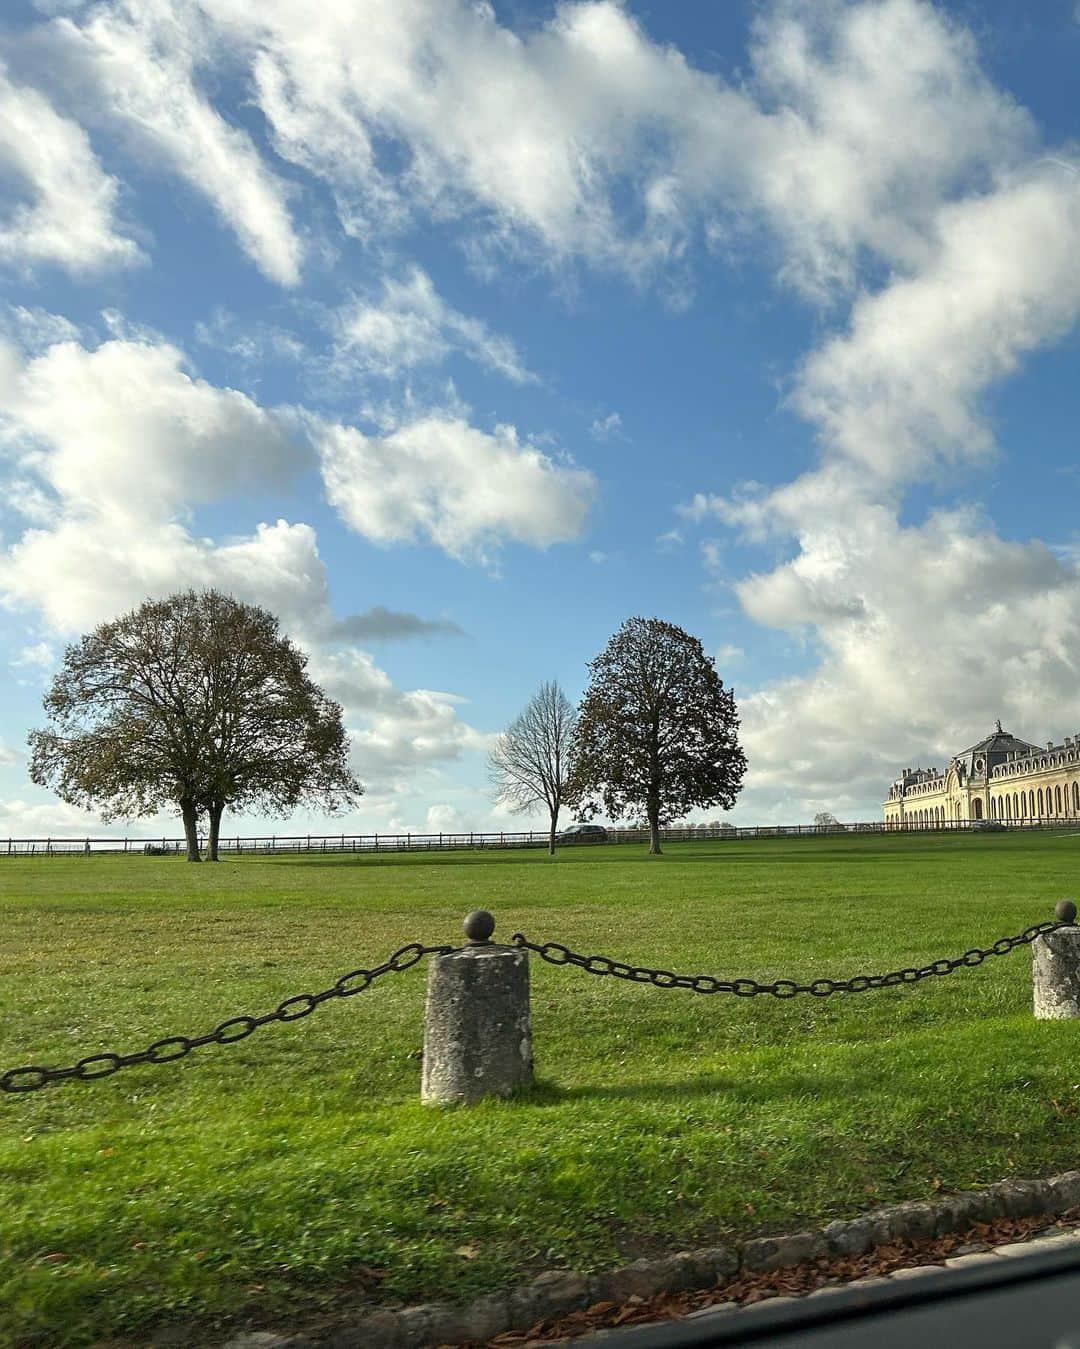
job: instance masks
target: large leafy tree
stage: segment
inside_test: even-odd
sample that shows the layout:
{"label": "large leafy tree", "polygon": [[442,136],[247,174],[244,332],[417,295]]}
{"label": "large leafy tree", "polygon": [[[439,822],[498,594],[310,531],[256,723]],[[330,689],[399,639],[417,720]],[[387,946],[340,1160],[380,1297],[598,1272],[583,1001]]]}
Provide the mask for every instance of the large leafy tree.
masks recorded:
{"label": "large leafy tree", "polygon": [[733,806],[747,765],[737,737],[739,722],[732,692],[726,689],[700,641],[677,626],[657,619],[636,617],[626,621],[588,668],[592,679],[582,702],[573,746],[568,801],[578,805],[583,814],[595,814],[601,807],[612,820],[628,815],[646,818],[650,831],[650,853],[660,853],[660,826],[696,807]]}
{"label": "large leafy tree", "polygon": [[517,813],[544,807],[549,815],[549,853],[554,854],[559,814],[565,798],[571,743],[577,719],[576,711],[556,681],[544,682],[523,711],[497,739],[489,756],[489,776],[495,789],[496,799]]}
{"label": "large leafy tree", "polygon": [[307,659],[280,630],[274,615],[214,590],[191,591],[149,601],[116,620],[102,624],[70,647],[43,703],[52,725],[30,733],[32,780],[54,788],[63,800],[100,811],[104,818],[141,816],[174,806],[183,818],[189,861],[199,861],[198,819],[209,816],[209,858],[216,861],[223,810],[258,807],[270,813],[285,813],[302,804],[320,804],[331,811],[358,798],[363,790],[348,765],[348,744],[340,707],[306,675]]}

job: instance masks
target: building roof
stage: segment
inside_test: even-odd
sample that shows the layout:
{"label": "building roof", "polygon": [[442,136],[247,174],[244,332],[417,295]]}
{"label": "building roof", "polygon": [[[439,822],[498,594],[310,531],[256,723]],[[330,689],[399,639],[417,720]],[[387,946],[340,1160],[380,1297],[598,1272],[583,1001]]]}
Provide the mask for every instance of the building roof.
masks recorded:
{"label": "building roof", "polygon": [[[999,719],[994,731],[984,739],[954,756],[953,763],[962,764],[967,775],[982,777],[988,775],[991,770],[1014,755],[1022,757],[1042,752],[1042,747],[1024,741],[1003,730]],[[982,761],[977,769],[978,760]]]}
{"label": "building roof", "polygon": [[1000,721],[998,721],[994,732],[975,745],[965,749],[955,756],[958,759],[965,759],[981,754],[988,758],[992,755],[1026,754],[1042,752],[1044,748],[1021,740],[1002,729]]}

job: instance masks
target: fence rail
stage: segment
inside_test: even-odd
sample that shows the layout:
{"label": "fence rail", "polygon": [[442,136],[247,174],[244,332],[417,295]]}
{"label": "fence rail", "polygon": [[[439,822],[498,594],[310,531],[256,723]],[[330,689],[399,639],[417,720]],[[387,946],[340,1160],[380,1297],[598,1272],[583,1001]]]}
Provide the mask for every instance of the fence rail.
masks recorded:
{"label": "fence rail", "polygon": [[[235,836],[219,839],[219,852],[232,854],[297,852],[352,853],[547,847],[548,830],[525,831],[382,834],[313,833],[304,835]],[[957,821],[921,824],[874,821],[834,825],[741,826],[674,826],[661,829],[663,842],[703,841],[736,841],[765,838],[839,835],[853,833],[891,834],[902,833],[926,834],[960,832],[1055,830],[1072,827],[1080,831],[1080,816],[1000,821]],[[151,837],[97,838],[0,838],[0,857],[93,855],[105,853],[183,855],[186,851],[185,839],[165,836]],[[612,843],[641,843],[649,839],[647,828],[608,828],[606,840]]]}

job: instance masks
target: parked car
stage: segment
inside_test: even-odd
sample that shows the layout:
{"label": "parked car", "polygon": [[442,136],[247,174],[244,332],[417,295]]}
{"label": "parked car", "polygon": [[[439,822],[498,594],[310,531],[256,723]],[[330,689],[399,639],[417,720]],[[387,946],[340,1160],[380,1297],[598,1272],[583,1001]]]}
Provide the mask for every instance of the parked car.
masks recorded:
{"label": "parked car", "polygon": [[561,844],[580,843],[597,843],[607,841],[608,836],[607,830],[601,826],[583,823],[577,823],[556,834],[556,842]]}
{"label": "parked car", "polygon": [[1005,832],[1006,828],[1005,824],[998,820],[990,819],[974,820],[970,826],[973,831],[986,832]]}

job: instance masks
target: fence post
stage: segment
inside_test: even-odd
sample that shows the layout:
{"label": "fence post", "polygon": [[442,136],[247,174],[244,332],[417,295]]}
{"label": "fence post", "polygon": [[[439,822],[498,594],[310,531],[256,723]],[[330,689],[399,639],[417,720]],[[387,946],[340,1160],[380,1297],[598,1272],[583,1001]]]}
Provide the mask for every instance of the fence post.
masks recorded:
{"label": "fence post", "polygon": [[425,1017],[421,1100],[426,1104],[472,1103],[489,1096],[507,1096],[533,1082],[533,1065],[527,952],[519,947],[495,944],[491,940],[496,921],[488,911],[478,910],[465,917],[464,930],[470,945],[446,955],[432,957],[429,968]]}
{"label": "fence post", "polygon": [[1056,905],[1055,914],[1058,920],[1073,925],[1043,934],[1032,942],[1034,1015],[1036,1019],[1063,1019],[1080,1017],[1080,927],[1075,925],[1077,909],[1073,901],[1063,900]]}

